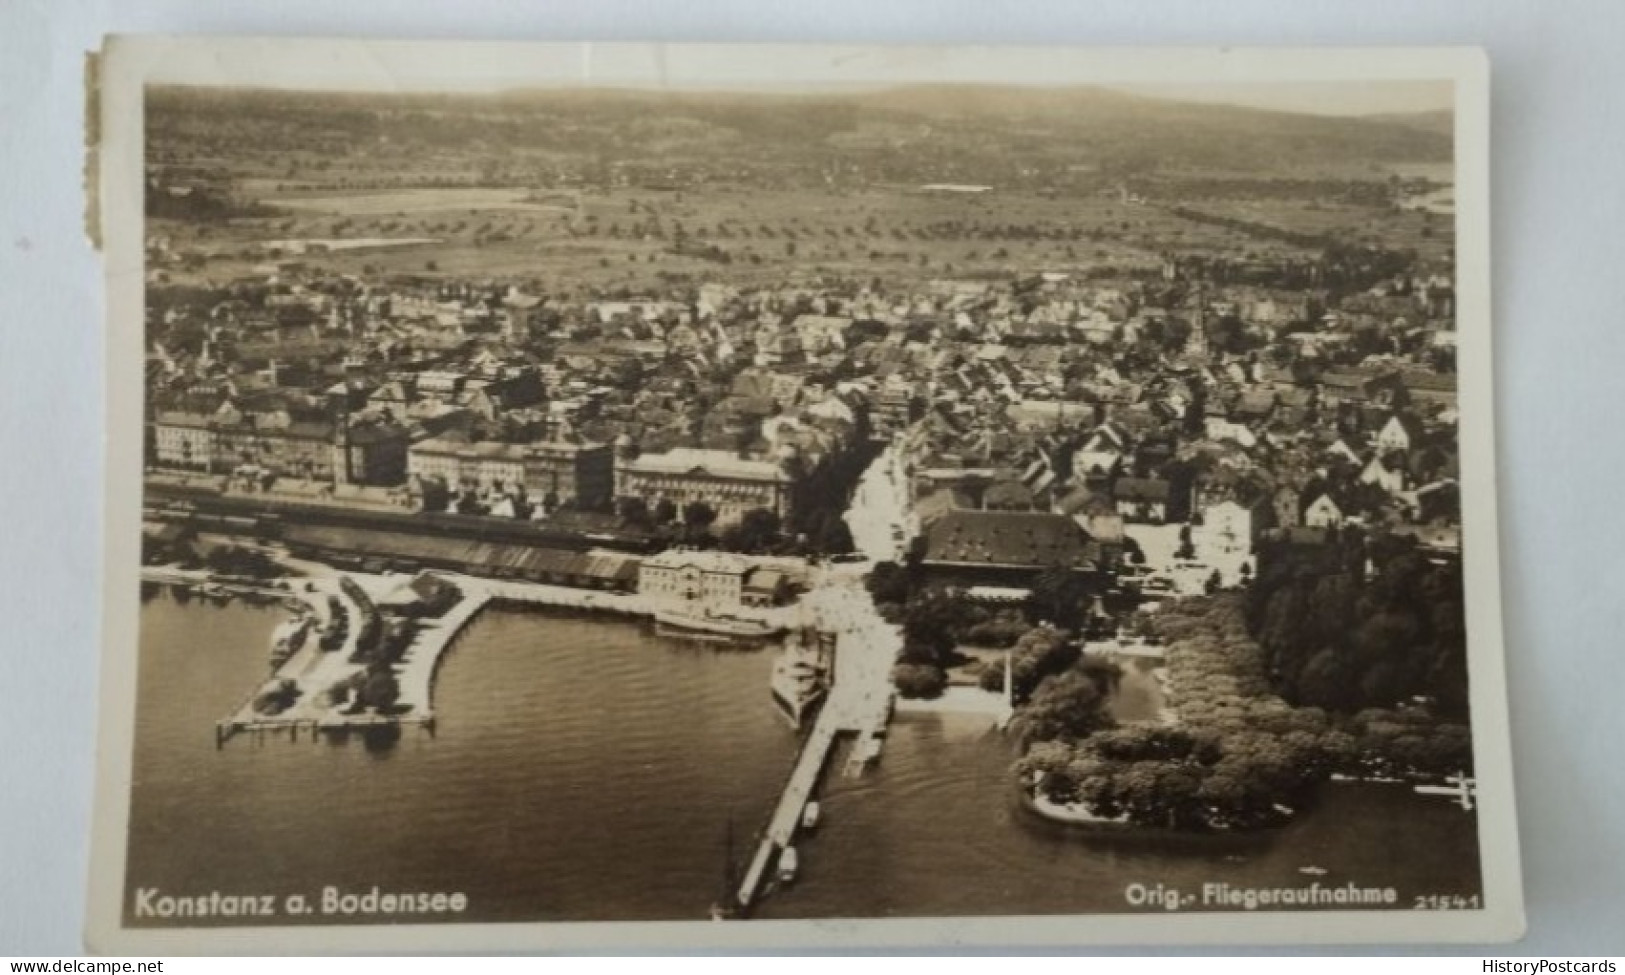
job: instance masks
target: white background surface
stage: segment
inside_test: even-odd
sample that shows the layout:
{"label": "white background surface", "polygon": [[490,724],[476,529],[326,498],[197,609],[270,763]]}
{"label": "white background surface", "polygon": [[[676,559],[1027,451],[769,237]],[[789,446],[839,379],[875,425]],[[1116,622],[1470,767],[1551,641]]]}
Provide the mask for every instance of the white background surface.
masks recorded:
{"label": "white background surface", "polygon": [[1614,392],[1625,361],[1625,267],[1619,248],[1625,213],[1625,6],[1611,0],[1448,2],[1444,0],[1365,0],[1336,4],[1299,0],[1112,0],[1021,3],[721,0],[519,3],[508,0],[413,0],[394,3],[322,0],[217,4],[176,0],[0,0],[0,954],[76,954],[80,944],[91,795],[97,644],[103,370],[99,265],[80,232],[81,55],[109,31],[529,39],[1132,44],[1477,44],[1488,48],[1492,64],[1495,296],[1506,639],[1530,933],[1515,954],[1625,954],[1625,768],[1620,701],[1625,693],[1625,519],[1620,515],[1623,398]]}

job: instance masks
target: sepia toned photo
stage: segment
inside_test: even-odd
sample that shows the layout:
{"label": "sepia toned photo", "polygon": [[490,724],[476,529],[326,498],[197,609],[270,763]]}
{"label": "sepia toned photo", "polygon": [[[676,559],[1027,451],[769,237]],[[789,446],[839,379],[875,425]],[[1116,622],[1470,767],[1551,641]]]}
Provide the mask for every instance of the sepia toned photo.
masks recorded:
{"label": "sepia toned photo", "polygon": [[111,424],[105,714],[91,917],[93,944],[219,951],[246,945],[384,949],[654,944],[696,946],[1507,938],[1522,925],[1500,642],[1490,387],[1484,73],[1472,52],[1210,52],[417,44],[120,39],[99,65],[99,214],[109,267]]}

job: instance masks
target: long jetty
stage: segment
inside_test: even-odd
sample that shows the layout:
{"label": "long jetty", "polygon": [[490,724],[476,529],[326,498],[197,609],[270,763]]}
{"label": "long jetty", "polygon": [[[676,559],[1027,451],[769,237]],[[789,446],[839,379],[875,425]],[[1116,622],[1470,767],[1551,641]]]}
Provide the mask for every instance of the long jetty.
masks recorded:
{"label": "long jetty", "polygon": [[771,871],[785,849],[792,846],[808,803],[813,799],[833,751],[842,739],[856,738],[848,775],[861,770],[864,764],[877,757],[892,710],[892,698],[888,687],[875,688],[867,675],[850,666],[843,667],[838,646],[832,685],[827,699],[799,751],[798,756],[735,895],[739,912],[748,912],[767,890]]}

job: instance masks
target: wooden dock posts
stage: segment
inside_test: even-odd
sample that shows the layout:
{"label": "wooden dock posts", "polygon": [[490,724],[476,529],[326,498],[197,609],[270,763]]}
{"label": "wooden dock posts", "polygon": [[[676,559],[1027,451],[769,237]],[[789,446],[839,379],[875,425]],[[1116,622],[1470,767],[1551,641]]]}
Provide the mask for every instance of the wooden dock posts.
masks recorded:
{"label": "wooden dock posts", "polygon": [[323,731],[332,737],[379,728],[399,729],[409,725],[415,725],[432,738],[436,735],[436,718],[432,715],[427,716],[353,715],[338,721],[325,722],[317,719],[305,719],[285,721],[246,722],[227,718],[216,722],[214,726],[215,745],[218,750],[240,733],[253,733],[256,742],[263,744],[266,735],[279,735],[286,730],[290,742],[298,742],[303,728],[312,744],[319,743]]}

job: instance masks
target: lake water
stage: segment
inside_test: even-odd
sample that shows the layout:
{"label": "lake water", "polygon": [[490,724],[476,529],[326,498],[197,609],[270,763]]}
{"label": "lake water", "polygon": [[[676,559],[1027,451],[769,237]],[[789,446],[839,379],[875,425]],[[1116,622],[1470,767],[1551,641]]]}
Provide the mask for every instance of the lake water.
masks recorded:
{"label": "lake water", "polygon": [[[1430,893],[1470,895],[1480,890],[1474,818],[1453,805],[1420,799],[1401,786],[1335,784],[1326,787],[1319,809],[1283,830],[1230,842],[1201,837],[1179,841],[1156,834],[1103,835],[1049,822],[1024,809],[1010,785],[1009,743],[984,720],[965,715],[905,715],[894,725],[878,772],[858,781],[834,776],[828,782],[819,834],[802,841],[802,870],[794,889],[765,902],[759,914],[772,917],[941,916],[997,913],[1129,912],[1124,890],[1130,883],[1167,884],[1195,893],[1205,881],[1252,887],[1355,884],[1398,888],[1400,905],[1409,909],[1413,897]],[[1304,876],[1302,867],[1323,868],[1325,875]]]}
{"label": "lake water", "polygon": [[[610,618],[488,610],[443,660],[436,688],[437,732],[408,729],[394,742],[239,736],[216,749],[212,727],[266,676],[268,635],[284,614],[275,608],[178,602],[163,595],[144,604],[128,888],[155,887],[170,895],[221,893],[317,894],[321,888],[463,891],[470,905],[462,920],[701,919],[721,889],[729,819],[734,820],[740,859],[790,767],[797,741],[766,692],[772,652],[728,650],[659,636],[646,626]],[[759,914],[772,917],[886,916],[1127,910],[1122,889],[1129,883],[1303,885],[1302,866],[1324,867],[1323,884],[1395,885],[1402,895],[1475,893],[1479,886],[1473,816],[1440,800],[1421,799],[1396,786],[1330,786],[1319,809],[1289,828],[1234,849],[1142,838],[1105,840],[1042,821],[1021,809],[1009,784],[1009,746],[984,717],[911,715],[896,721],[880,766],[861,779],[843,779],[835,762],[826,787],[824,824],[803,842],[802,878],[763,902]]]}

